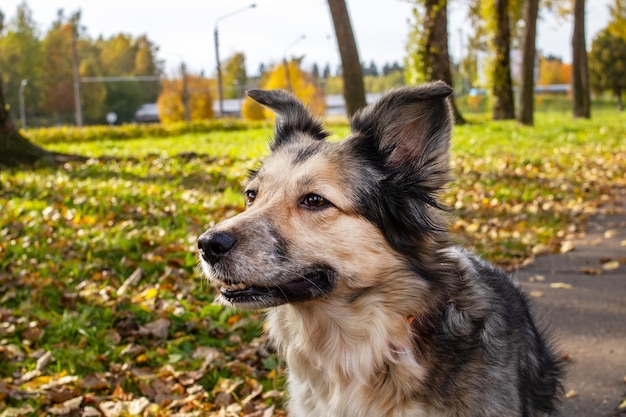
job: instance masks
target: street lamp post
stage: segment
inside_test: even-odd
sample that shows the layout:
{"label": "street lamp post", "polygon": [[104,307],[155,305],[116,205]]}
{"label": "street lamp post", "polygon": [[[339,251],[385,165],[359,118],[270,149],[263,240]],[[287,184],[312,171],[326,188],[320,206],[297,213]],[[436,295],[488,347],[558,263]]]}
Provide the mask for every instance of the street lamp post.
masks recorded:
{"label": "street lamp post", "polygon": [[222,76],[219,53],[219,47],[218,24],[220,21],[237,14],[257,6],[253,3],[244,8],[237,10],[227,14],[220,17],[215,21],[214,36],[214,41],[216,58],[217,76],[218,97],[219,101],[219,117],[223,117],[224,113],[223,104],[223,97]]}
{"label": "street lamp post", "polygon": [[20,84],[19,89],[19,103],[20,117],[21,127],[22,129],[27,130],[26,119],[25,102],[24,97],[25,88],[28,82],[27,80],[23,79]]}
{"label": "street lamp post", "polygon": [[283,52],[283,64],[285,72],[286,82],[286,86],[288,91],[292,91],[291,79],[290,78],[288,62],[287,57],[287,51],[296,44],[306,38],[306,35],[303,34],[285,48]]}

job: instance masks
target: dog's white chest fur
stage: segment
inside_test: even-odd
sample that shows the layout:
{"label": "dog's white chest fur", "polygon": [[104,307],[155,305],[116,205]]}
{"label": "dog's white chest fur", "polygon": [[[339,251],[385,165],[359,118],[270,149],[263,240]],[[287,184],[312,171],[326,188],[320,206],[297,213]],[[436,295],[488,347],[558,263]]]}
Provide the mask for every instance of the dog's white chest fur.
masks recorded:
{"label": "dog's white chest fur", "polygon": [[[315,314],[303,308],[286,305],[272,309],[267,316],[269,335],[286,359],[288,367],[289,410],[296,417],[343,417],[372,416],[415,417],[431,415],[414,395],[425,373],[411,350],[410,327],[406,321],[400,320],[392,325],[381,321],[386,315],[375,306],[369,314],[360,317],[370,317],[366,322],[357,323],[349,321],[352,316],[337,305],[324,309],[316,308]],[[327,314],[319,315],[324,310]]]}

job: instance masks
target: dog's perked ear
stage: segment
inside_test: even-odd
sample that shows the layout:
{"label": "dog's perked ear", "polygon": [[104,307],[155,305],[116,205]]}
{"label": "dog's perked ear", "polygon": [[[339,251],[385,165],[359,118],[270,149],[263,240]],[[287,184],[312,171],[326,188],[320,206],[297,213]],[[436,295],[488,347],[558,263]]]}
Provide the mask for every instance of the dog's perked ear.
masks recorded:
{"label": "dog's perked ear", "polygon": [[435,82],[416,87],[405,87],[394,90],[384,95],[376,102],[355,115],[351,122],[352,131],[368,143],[367,147],[381,158],[386,168],[392,175],[396,174],[427,192],[437,191],[448,182],[449,162],[449,150],[452,122],[448,99],[453,90],[443,82]]}
{"label": "dog's perked ear", "polygon": [[296,137],[297,133],[304,133],[315,139],[322,140],[330,135],[324,131],[321,123],[312,117],[303,104],[293,95],[283,90],[248,90],[247,95],[254,100],[272,110],[277,115],[274,140],[271,145],[271,150],[273,151]]}

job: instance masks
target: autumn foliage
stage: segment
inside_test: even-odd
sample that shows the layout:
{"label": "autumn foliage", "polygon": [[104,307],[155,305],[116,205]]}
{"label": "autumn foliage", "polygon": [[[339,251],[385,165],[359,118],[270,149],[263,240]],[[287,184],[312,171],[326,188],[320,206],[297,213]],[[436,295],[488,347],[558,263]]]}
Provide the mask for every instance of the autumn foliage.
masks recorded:
{"label": "autumn foliage", "polygon": [[[157,101],[160,120],[165,123],[171,123],[185,120],[185,109],[183,99],[183,79],[167,79],[162,81],[162,91]],[[187,86],[189,98],[189,102],[190,120],[203,120],[213,118],[214,114],[212,106],[213,99],[211,93],[211,81],[202,77],[187,75]]]}
{"label": "autumn foliage", "polygon": [[572,65],[563,63],[560,59],[551,58],[549,57],[540,57],[539,74],[537,84],[540,85],[569,84],[571,84],[572,76]]}
{"label": "autumn foliage", "polygon": [[[260,88],[265,89],[283,89],[291,91],[307,106],[311,113],[317,116],[322,116],[326,109],[326,103],[322,89],[316,85],[311,75],[300,68],[298,62],[293,60],[286,65],[281,64],[274,67],[266,76]],[[256,120],[273,119],[273,113],[247,97],[244,101],[242,107],[242,117],[247,120]]]}

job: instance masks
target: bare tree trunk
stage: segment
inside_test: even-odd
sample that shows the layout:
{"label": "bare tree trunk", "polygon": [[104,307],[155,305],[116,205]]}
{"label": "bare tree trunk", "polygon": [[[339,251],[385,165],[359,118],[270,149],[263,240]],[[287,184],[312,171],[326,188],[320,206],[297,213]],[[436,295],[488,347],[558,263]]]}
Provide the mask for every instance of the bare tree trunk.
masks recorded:
{"label": "bare tree trunk", "polygon": [[522,68],[520,92],[520,108],[518,117],[518,121],[522,124],[532,126],[534,123],[534,96],[536,49],[536,28],[538,13],[539,0],[526,0],[524,13],[525,31],[522,48]]}
{"label": "bare tree trunk", "polygon": [[[426,51],[431,68],[431,74],[430,81],[442,80],[451,87],[453,84],[450,59],[449,57],[448,44],[447,0],[426,0],[425,5],[425,14],[424,25],[426,45]],[[456,124],[465,124],[465,120],[460,113],[457,107],[454,98],[451,102]]]}
{"label": "bare tree trunk", "polygon": [[0,165],[10,166],[14,166],[22,164],[32,164],[36,162],[51,163],[60,163],[72,160],[84,160],[87,158],[73,155],[67,155],[48,151],[34,144],[21,135],[19,131],[14,126],[7,111],[1,81],[0,84]]}
{"label": "bare tree trunk", "polygon": [[509,13],[509,0],[496,0],[496,9],[497,29],[494,35],[493,43],[496,54],[494,68],[493,93],[494,102],[493,113],[493,120],[515,119],[511,71],[510,53],[511,35]]}
{"label": "bare tree trunk", "polygon": [[365,107],[366,103],[365,92],[361,65],[357,48],[345,0],[327,0],[332,18],[341,59],[342,65],[342,72],[344,84],[343,93],[346,105],[346,111],[349,117],[353,115],[360,108]]}
{"label": "bare tree trunk", "polygon": [[589,76],[585,35],[585,0],[575,0],[574,9],[574,22],[572,42],[573,59],[572,68],[573,111],[574,118],[591,118],[590,93]]}

